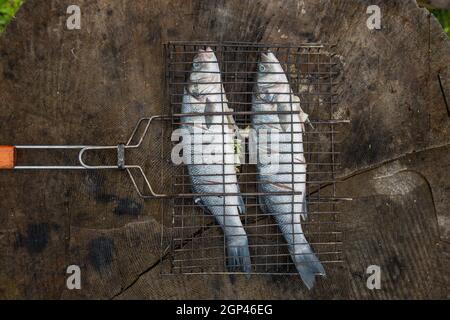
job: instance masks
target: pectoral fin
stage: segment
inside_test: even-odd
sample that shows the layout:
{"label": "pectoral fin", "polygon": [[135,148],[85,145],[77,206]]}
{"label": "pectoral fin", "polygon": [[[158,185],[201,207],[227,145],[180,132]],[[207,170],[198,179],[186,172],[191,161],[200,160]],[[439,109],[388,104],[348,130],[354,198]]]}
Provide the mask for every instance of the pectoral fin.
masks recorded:
{"label": "pectoral fin", "polygon": [[242,196],[239,196],[238,198],[239,203],[239,207],[238,207],[240,214],[245,214],[246,212],[246,207],[243,199]]}
{"label": "pectoral fin", "polygon": [[306,221],[308,217],[309,210],[308,209],[308,204],[306,198],[305,199],[303,203],[301,217],[303,221]]}
{"label": "pectoral fin", "polygon": [[205,104],[205,120],[207,128],[210,129],[213,124],[219,125],[218,124],[220,123],[215,123],[217,116],[213,114],[215,111],[214,104],[207,96]]}

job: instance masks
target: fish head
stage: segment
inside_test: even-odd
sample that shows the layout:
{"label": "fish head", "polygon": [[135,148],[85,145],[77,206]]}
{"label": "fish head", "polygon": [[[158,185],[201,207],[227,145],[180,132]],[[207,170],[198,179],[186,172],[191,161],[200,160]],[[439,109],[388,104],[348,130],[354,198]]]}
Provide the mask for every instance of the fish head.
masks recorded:
{"label": "fish head", "polygon": [[289,84],[285,73],[279,61],[276,57],[272,52],[268,51],[269,52],[262,53],[258,65],[257,75],[256,90],[259,94],[260,98],[266,101],[273,101],[275,95],[281,92],[289,92]]}
{"label": "fish head", "polygon": [[279,61],[276,57],[272,52],[268,51],[267,53],[262,53],[260,60],[258,64],[258,80],[268,79],[279,80],[286,77],[283,69]]}
{"label": "fish head", "polygon": [[209,47],[205,49],[200,49],[193,59],[190,76],[189,77],[188,91],[193,95],[197,97],[203,94],[210,93],[214,91],[216,87],[220,86],[220,71],[218,61],[212,49]]}

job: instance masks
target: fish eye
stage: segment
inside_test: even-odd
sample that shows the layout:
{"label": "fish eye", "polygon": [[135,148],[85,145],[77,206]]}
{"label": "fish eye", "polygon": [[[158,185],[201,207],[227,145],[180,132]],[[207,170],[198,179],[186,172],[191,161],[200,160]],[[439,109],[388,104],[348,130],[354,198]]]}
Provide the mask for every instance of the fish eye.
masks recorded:
{"label": "fish eye", "polygon": [[199,69],[200,67],[200,63],[198,62],[194,62],[193,65],[194,70],[195,69]]}
{"label": "fish eye", "polygon": [[258,66],[260,72],[265,72],[266,71],[266,67],[264,65],[260,64],[259,67]]}

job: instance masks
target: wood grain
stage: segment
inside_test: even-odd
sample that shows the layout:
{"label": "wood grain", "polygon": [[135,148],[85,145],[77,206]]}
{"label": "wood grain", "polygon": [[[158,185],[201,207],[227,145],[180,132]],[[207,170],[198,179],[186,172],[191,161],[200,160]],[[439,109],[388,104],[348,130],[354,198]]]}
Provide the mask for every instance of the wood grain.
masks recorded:
{"label": "wood grain", "polygon": [[[298,277],[253,276],[249,279],[225,276],[161,276],[171,268],[168,259],[159,260],[161,231],[170,238],[170,208],[168,203],[138,198],[127,176],[119,172],[23,172],[1,171],[0,177],[0,298],[67,299],[191,298],[356,299],[449,298],[450,188],[449,151],[450,123],[438,76],[448,83],[446,68],[450,65],[450,43],[438,22],[413,1],[372,1],[382,9],[382,30],[370,30],[366,27],[367,5],[364,1],[223,0],[203,1],[197,0],[77,1],[82,13],[82,30],[66,30],[66,7],[73,3],[65,0],[44,1],[27,0],[0,39],[0,123],[0,143],[5,144],[78,144],[110,145],[126,141],[138,118],[167,112],[162,44],[172,40],[248,41],[253,42],[294,43],[317,41],[329,43],[343,66],[339,78],[339,106],[335,117],[350,118],[352,124],[339,134],[341,157],[339,194],[356,199],[344,206],[345,265],[326,269],[329,276],[312,291],[306,290]],[[160,157],[161,141],[167,138],[167,128],[161,123],[144,143],[145,153],[135,156],[143,161],[146,172],[164,189],[169,182],[170,165]],[[366,288],[366,267],[376,263],[382,267],[382,290],[370,291]],[[65,285],[67,265],[78,264],[82,271],[82,290],[68,290]],[[35,154],[33,160],[63,162],[72,160],[74,155],[56,154],[51,157]]]}

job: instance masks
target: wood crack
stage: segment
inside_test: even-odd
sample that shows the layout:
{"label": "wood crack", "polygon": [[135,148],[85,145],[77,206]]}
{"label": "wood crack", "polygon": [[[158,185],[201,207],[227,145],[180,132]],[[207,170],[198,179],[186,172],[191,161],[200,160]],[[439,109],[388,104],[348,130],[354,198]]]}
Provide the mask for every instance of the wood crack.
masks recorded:
{"label": "wood crack", "polygon": [[[166,260],[169,255],[170,251],[169,252],[170,245],[164,252],[161,258],[156,261],[150,266],[146,269],[137,275],[137,277],[128,285],[110,298],[110,300],[113,300],[124,293],[130,289],[144,276],[149,272]],[[198,237],[202,235],[204,231],[208,230],[215,223],[208,223],[205,227],[194,232],[190,238],[174,248],[174,250],[180,250],[191,242]]]}
{"label": "wood crack", "polygon": [[440,88],[443,98],[446,108],[448,117],[450,117],[450,109],[447,98],[446,96],[444,87],[442,81],[441,76],[442,75],[438,74],[438,80],[440,87]]}

